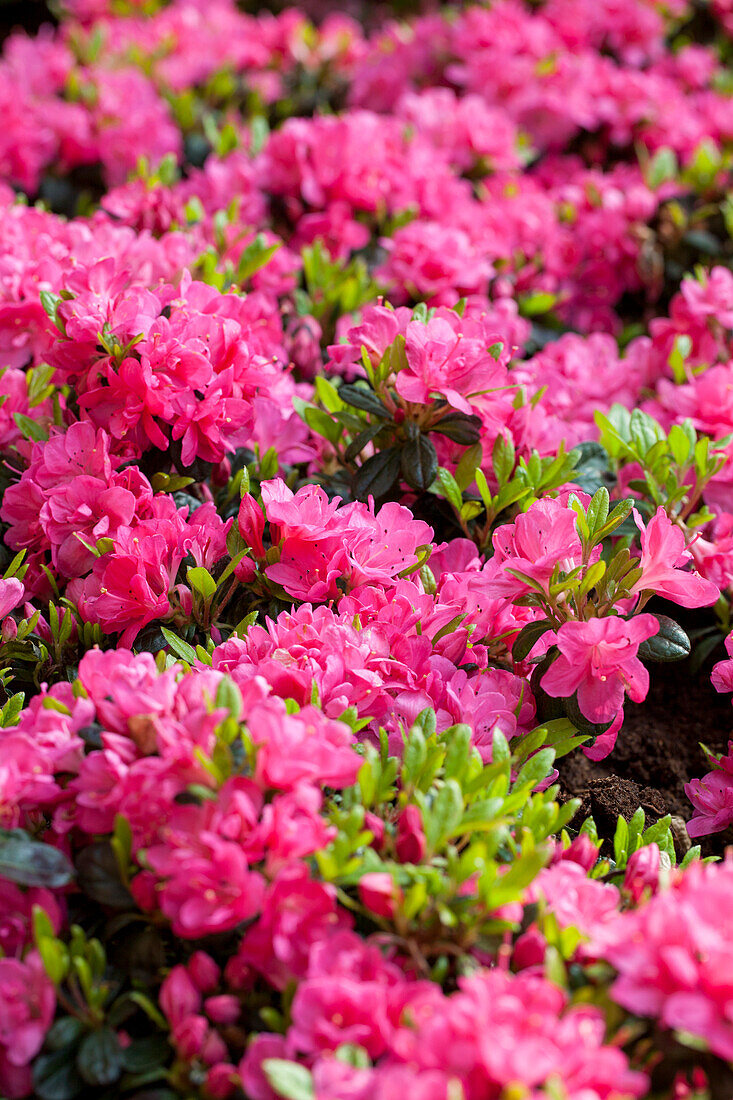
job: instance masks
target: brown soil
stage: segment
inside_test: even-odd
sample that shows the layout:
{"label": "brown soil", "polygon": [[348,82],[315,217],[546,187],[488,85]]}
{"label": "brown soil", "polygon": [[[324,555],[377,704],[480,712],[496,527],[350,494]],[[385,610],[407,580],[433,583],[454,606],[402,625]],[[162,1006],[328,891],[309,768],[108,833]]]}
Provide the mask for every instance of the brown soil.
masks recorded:
{"label": "brown soil", "polygon": [[[729,737],[733,736],[733,708],[730,695],[717,695],[710,683],[711,660],[698,672],[692,673],[689,660],[680,663],[652,666],[650,691],[644,704],[627,703],[624,723],[613,752],[604,760],[594,764],[579,750],[559,762],[563,797],[579,797],[584,801],[576,823],[592,813],[601,837],[612,839],[618,815],[629,818],[639,805],[643,806],[649,824],[668,813],[689,820],[692,808],[684,792],[684,784],[691,778],[701,776],[710,770],[699,742],[717,754],[727,750]],[[733,828],[702,841],[704,854],[720,854],[727,845],[733,843]],[[681,838],[677,848],[684,848],[685,840],[681,822],[676,822]],[[715,659],[725,656],[722,649]]]}

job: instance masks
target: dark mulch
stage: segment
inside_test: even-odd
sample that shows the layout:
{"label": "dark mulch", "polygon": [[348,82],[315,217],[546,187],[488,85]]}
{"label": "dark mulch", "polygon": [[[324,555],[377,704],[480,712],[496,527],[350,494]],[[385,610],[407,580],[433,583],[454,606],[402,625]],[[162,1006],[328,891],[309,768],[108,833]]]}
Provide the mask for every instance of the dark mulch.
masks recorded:
{"label": "dark mulch", "polygon": [[[698,777],[710,770],[700,743],[717,753],[727,751],[729,737],[733,736],[732,696],[716,694],[710,683],[710,660],[699,672],[692,672],[689,660],[675,664],[654,666],[651,670],[650,692],[643,704],[626,703],[624,724],[612,755],[595,764],[578,751],[559,763],[563,797],[581,797],[583,805],[577,821],[592,813],[601,836],[612,839],[618,815],[631,816],[639,805],[644,807],[649,824],[668,812],[687,821],[693,812],[683,786],[691,777]],[[733,840],[733,828],[703,841],[704,854],[720,854]],[[677,829],[682,834],[681,823],[676,822]]]}

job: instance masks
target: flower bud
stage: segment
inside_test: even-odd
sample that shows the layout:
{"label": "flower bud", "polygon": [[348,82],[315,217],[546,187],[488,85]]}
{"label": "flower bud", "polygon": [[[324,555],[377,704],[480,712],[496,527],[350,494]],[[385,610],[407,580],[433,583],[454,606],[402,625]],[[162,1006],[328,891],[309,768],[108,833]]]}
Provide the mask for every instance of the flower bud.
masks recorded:
{"label": "flower bud", "polygon": [[240,583],[245,584],[251,583],[255,579],[256,573],[256,569],[254,563],[250,558],[245,556],[235,567],[234,572],[236,578]]}
{"label": "flower bud", "polygon": [[561,861],[577,862],[587,874],[596,864],[598,857],[598,849],[587,834],[579,834],[565,850],[558,845],[555,850],[550,864],[554,864]]}
{"label": "flower bud", "polygon": [[259,505],[251,494],[245,493],[242,497],[239,510],[238,523],[240,533],[245,542],[254,550],[258,559],[266,556],[262,539],[265,523],[265,517]]}
{"label": "flower bud", "polygon": [[236,1067],[228,1063],[224,1062],[212,1066],[209,1070],[206,1077],[206,1094],[214,1100],[227,1100],[233,1094],[238,1082],[238,1076]]}
{"label": "flower bud", "polygon": [[422,818],[419,808],[415,805],[408,805],[402,812],[397,824],[397,834],[395,848],[398,860],[404,863],[420,863],[424,857],[426,850],[426,841],[422,826]]}
{"label": "flower bud", "polygon": [[390,874],[386,872],[374,872],[365,874],[361,879],[358,888],[362,903],[373,915],[390,919],[394,916],[397,901],[401,893]]}
{"label": "flower bud", "polygon": [[219,967],[210,955],[203,951],[197,951],[191,957],[187,966],[189,976],[200,992],[205,993],[212,992],[218,984],[220,972]]}
{"label": "flower bud", "polygon": [[237,1021],[241,1013],[241,1007],[239,999],[229,993],[211,997],[204,1002],[204,1008],[208,1016],[214,1023],[222,1025],[231,1024]]}
{"label": "flower bud", "polygon": [[364,822],[365,828],[369,830],[372,834],[373,839],[370,843],[371,847],[378,851],[383,847],[385,834],[385,826],[383,820],[368,810],[365,814]]}
{"label": "flower bud", "polygon": [[623,886],[624,890],[629,893],[634,902],[638,903],[646,891],[656,894],[659,884],[660,871],[662,867],[662,854],[656,843],[652,843],[638,849],[628,859]]}

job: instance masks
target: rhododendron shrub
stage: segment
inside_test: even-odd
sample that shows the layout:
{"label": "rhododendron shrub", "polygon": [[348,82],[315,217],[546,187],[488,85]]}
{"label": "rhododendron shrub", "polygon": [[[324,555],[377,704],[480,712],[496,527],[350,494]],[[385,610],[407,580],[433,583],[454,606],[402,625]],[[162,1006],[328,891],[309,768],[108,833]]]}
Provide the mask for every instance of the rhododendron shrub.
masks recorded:
{"label": "rhododendron shrub", "polygon": [[[659,662],[672,662],[733,691],[733,260],[731,199],[730,4],[611,0],[331,6],[316,0],[272,11],[227,0],[63,0],[39,34],[10,33],[0,55],[0,972],[0,1097],[10,1100],[518,1100],[727,1100],[733,1094],[728,861],[703,862],[733,819],[733,752],[706,750],[688,784],[690,823],[641,808],[592,816],[567,794],[570,771],[605,778],[633,745],[633,713],[658,686]],[[670,727],[686,739],[685,715],[669,714]]]}

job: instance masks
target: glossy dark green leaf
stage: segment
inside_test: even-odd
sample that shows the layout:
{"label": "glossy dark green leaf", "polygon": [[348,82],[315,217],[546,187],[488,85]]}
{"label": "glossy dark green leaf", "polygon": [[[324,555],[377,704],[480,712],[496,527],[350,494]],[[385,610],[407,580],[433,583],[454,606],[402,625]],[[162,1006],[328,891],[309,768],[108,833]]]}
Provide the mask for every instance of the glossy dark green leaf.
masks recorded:
{"label": "glossy dark green leaf", "polygon": [[389,418],[389,413],[381,401],[373,391],[351,384],[343,384],[338,390],[339,397],[349,405],[385,419]]}
{"label": "glossy dark green leaf", "polygon": [[358,500],[366,501],[370,495],[377,499],[386,495],[392,488],[399,477],[400,469],[400,450],[395,447],[390,447],[370,457],[359,469],[354,480],[354,493]]}
{"label": "glossy dark green leaf", "polygon": [[125,1071],[132,1073],[147,1073],[165,1064],[171,1056],[171,1047],[167,1039],[161,1035],[153,1035],[134,1040],[127,1048],[122,1051],[122,1065]]}
{"label": "glossy dark green leaf", "polygon": [[89,1085],[104,1086],[114,1083],[121,1075],[123,1067],[123,1052],[115,1032],[109,1028],[101,1028],[88,1034],[79,1047],[76,1059],[77,1070]]}
{"label": "glossy dark green leaf", "polygon": [[0,830],[0,875],[23,886],[57,888],[67,885],[73,880],[74,872],[72,865],[64,854],[50,845],[35,840],[22,829]]}
{"label": "glossy dark green leaf", "polygon": [[536,643],[546,632],[552,628],[552,623],[547,619],[536,622],[532,622],[526,625],[520,632],[512,647],[512,658],[516,661],[523,661],[529,654]]}
{"label": "glossy dark green leaf", "polygon": [[576,445],[573,449],[580,452],[579,460],[571,477],[572,482],[582,490],[592,496],[600,488],[604,486],[610,490],[615,484],[616,478],[610,469],[609,456],[605,448],[600,444],[594,441],[588,441]]}
{"label": "glossy dark green leaf", "polygon": [[424,491],[428,489],[435,479],[438,469],[438,460],[434,446],[427,436],[421,434],[414,440],[406,442],[401,451],[401,471],[404,479],[410,487],[418,491]]}
{"label": "glossy dark green leaf", "polygon": [[48,1050],[57,1051],[74,1045],[84,1033],[85,1029],[84,1023],[76,1017],[66,1016],[55,1021],[52,1026],[46,1034],[45,1045]]}
{"label": "glossy dark green leaf", "polygon": [[385,426],[381,423],[368,425],[364,430],[358,433],[347,447],[344,455],[346,462],[350,462],[358,456],[364,448]]}
{"label": "glossy dark green leaf", "polygon": [[690,640],[683,628],[672,619],[667,616],[656,614],[655,617],[660,624],[658,633],[640,644],[638,654],[640,659],[653,662],[670,662],[682,660],[689,656],[691,649]]}
{"label": "glossy dark green leaf", "polygon": [[96,842],[81,850],[76,861],[77,878],[80,889],[91,899],[103,905],[115,908],[133,908],[134,904],[131,894],[121,880],[118,864],[110,844],[106,842]]}
{"label": "glossy dark green leaf", "polygon": [[84,1091],[84,1083],[76,1067],[72,1050],[65,1048],[49,1054],[43,1053],[36,1058],[33,1067],[33,1095],[42,1100],[73,1100]]}
{"label": "glossy dark green leaf", "polygon": [[476,416],[457,411],[446,414],[431,430],[447,437],[460,445],[469,446],[477,442],[480,436],[481,420]]}
{"label": "glossy dark green leaf", "polygon": [[587,734],[594,737],[599,736],[608,730],[613,723],[613,719],[606,723],[593,723],[583,714],[578,705],[577,696],[575,695],[563,700],[565,711],[569,720],[573,723],[580,733]]}

